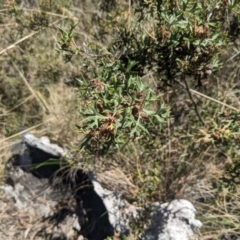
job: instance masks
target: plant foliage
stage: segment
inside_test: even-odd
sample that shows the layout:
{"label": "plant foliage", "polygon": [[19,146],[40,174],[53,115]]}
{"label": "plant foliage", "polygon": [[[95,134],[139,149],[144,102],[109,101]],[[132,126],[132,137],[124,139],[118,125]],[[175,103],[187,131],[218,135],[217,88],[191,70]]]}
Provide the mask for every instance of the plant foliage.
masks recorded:
{"label": "plant foliage", "polygon": [[[65,60],[70,61],[75,54],[88,55],[86,61],[91,65],[90,57],[94,62],[93,75],[86,79],[80,79],[79,96],[84,102],[84,106],[79,108],[84,118],[78,126],[79,130],[86,135],[81,147],[85,146],[93,139],[101,145],[106,145],[101,149],[108,149],[112,142],[116,145],[123,143],[140,136],[149,135],[151,126],[156,125],[160,131],[169,114],[165,105],[161,103],[157,89],[151,88],[151,83],[141,78],[150,71],[159,76],[157,86],[171,85],[172,81],[182,81],[186,76],[190,76],[197,81],[197,85],[201,84],[201,80],[209,76],[220,67],[218,56],[221,50],[227,45],[227,33],[223,28],[223,19],[226,9],[235,7],[235,2],[217,1],[204,1],[200,2],[187,0],[179,1],[150,1],[138,1],[132,19],[122,20],[115,24],[119,27],[114,31],[115,39],[105,52],[100,46],[92,46],[88,49],[77,46],[74,41],[73,32],[76,25],[72,25],[68,31],[60,28],[59,50],[65,52]],[[91,57],[88,51],[92,52]]]}

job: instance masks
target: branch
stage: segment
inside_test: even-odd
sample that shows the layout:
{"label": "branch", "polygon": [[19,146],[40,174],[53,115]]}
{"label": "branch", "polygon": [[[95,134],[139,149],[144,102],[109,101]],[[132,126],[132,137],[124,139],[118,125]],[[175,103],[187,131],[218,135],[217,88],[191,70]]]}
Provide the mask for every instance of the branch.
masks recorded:
{"label": "branch", "polygon": [[200,114],[198,110],[198,108],[195,102],[191,93],[191,91],[185,78],[185,75],[182,75],[181,80],[183,80],[184,84],[185,84],[185,88],[188,94],[190,99],[192,102],[194,106],[195,111],[199,119],[203,126],[207,126],[206,125]]}

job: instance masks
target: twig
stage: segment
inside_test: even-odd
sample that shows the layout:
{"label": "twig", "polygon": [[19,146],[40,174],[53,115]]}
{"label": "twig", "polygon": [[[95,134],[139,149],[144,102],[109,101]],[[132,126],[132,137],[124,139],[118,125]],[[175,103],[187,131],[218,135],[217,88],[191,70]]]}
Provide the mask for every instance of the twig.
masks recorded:
{"label": "twig", "polygon": [[0,115],[0,116],[4,116],[4,115],[8,114],[23,104],[30,100],[35,96],[31,95],[29,96],[18,104],[9,110],[4,113],[6,114]]}
{"label": "twig", "polygon": [[232,106],[220,101],[210,97],[195,90],[191,89],[190,90],[191,92],[195,94],[203,97],[207,99],[222,105],[223,106],[227,107],[235,111],[240,112],[240,109],[238,109]]}
{"label": "twig", "polygon": [[131,15],[131,0],[128,1],[129,6],[129,10],[127,11],[129,11],[128,16],[128,29],[130,29]]}
{"label": "twig", "polygon": [[30,34],[26,36],[15,42],[15,43],[10,45],[6,48],[1,51],[0,50],[0,55],[7,51],[8,50],[14,48],[15,46],[29,38],[38,33],[38,31],[34,31],[36,32],[33,32]]}
{"label": "twig", "polygon": [[240,54],[240,51],[235,54],[230,58],[226,61],[226,63],[232,60]]}
{"label": "twig", "polygon": [[34,90],[28,82],[26,78],[25,78],[23,74],[15,63],[12,60],[12,63],[14,67],[17,71],[25,84],[31,93],[35,98],[41,107],[44,112],[46,112],[46,108],[39,97],[38,96]]}
{"label": "twig", "polygon": [[182,79],[185,85],[185,87],[190,99],[192,102],[194,106],[195,111],[199,119],[203,126],[205,126],[205,123],[202,118],[199,112],[196,104],[193,98],[189,87],[184,75],[182,75],[181,79]]}
{"label": "twig", "polygon": [[55,118],[52,118],[48,119],[48,120],[38,124],[22,131],[8,137],[3,139],[4,140],[0,140],[0,145],[5,142],[11,139],[23,134],[23,133],[28,132],[42,125],[51,121],[55,120]]}
{"label": "twig", "polygon": [[[22,10],[27,11],[40,13],[49,15],[59,17],[65,18],[77,21],[79,20],[79,18],[65,15],[61,14],[58,14],[46,11],[36,9],[32,9],[22,8]],[[64,10],[66,10],[65,8]]]}
{"label": "twig", "polygon": [[[40,30],[36,31],[35,31],[20,39],[14,43],[10,45],[4,49],[0,51],[0,55],[7,51],[8,50],[14,48],[15,46],[29,38],[30,38],[36,34],[40,32]],[[54,22],[48,25],[50,26],[48,27],[52,26],[57,23],[65,19],[67,19],[67,17],[65,17],[61,19]]]}

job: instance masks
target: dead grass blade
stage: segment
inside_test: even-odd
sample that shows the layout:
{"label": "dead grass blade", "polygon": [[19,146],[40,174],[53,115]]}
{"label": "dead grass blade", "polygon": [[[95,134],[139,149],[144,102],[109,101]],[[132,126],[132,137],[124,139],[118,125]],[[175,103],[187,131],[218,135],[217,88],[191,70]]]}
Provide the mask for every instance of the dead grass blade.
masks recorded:
{"label": "dead grass blade", "polygon": [[16,137],[23,134],[24,133],[28,132],[42,125],[48,123],[46,122],[50,122],[54,120],[55,120],[55,118],[51,118],[43,122],[29,128],[19,132],[15,134],[3,139],[3,140],[0,141],[0,145],[7,141]]}
{"label": "dead grass blade", "polygon": [[[35,31],[20,39],[14,43],[10,45],[6,48],[0,51],[0,55],[1,55],[7,51],[15,47],[15,46],[29,38],[30,38],[36,34],[40,32],[40,29],[39,31]],[[65,16],[63,18],[54,22],[48,25],[51,26],[52,26],[57,23],[63,21],[63,20],[69,18]]]}
{"label": "dead grass blade", "polygon": [[47,102],[43,96],[39,91],[35,91],[36,94],[41,101],[42,103],[48,111],[50,113],[51,113],[58,119],[57,115],[50,106]]}
{"label": "dead grass blade", "polygon": [[30,38],[36,34],[38,33],[38,31],[34,31],[36,32],[33,32],[26,36],[20,39],[14,43],[10,45],[6,48],[1,51],[0,50],[0,55],[1,55],[6,52],[6,51],[11,49],[15,47],[15,46],[29,38]]}
{"label": "dead grass blade", "polygon": [[191,92],[195,94],[203,97],[207,99],[217,103],[221,105],[231,109],[235,111],[240,112],[240,109],[238,109],[232,106],[220,101],[210,97],[195,90],[191,89],[190,90]]}
{"label": "dead grass blade", "polygon": [[[66,18],[76,21],[80,20],[79,19],[79,18],[73,16],[69,16],[61,14],[59,14],[51,12],[40,10],[36,9],[33,9],[21,8],[25,11],[32,12],[42,13],[48,15],[57,17]],[[68,12],[70,15],[70,12],[68,11],[66,10],[68,9],[63,9],[65,13]]]}
{"label": "dead grass blade", "polygon": [[13,65],[18,72],[23,81],[29,90],[36,99],[43,111],[46,112],[46,108],[44,104],[43,104],[41,100],[38,96],[34,90],[31,86],[26,79],[23,74],[18,67],[13,61],[12,63]]}
{"label": "dead grass blade", "polygon": [[[30,100],[35,96],[31,95],[29,96],[22,101],[18,104],[9,110],[8,111],[7,110],[5,114],[2,115],[4,115],[8,114],[23,104]],[[1,114],[0,116],[2,116]]]}

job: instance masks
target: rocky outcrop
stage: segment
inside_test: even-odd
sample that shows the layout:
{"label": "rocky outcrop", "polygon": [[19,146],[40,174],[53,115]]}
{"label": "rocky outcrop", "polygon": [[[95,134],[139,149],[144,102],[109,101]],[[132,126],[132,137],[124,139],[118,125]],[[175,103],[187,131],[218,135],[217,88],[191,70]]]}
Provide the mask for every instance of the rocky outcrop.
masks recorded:
{"label": "rocky outcrop", "polygon": [[[130,182],[126,180],[123,173],[118,169],[117,171],[121,184],[110,189],[107,188],[106,181],[110,181],[113,175],[109,178],[99,173],[92,172],[87,174],[80,169],[72,171],[69,165],[61,159],[65,153],[64,149],[55,144],[51,144],[47,137],[37,138],[29,133],[23,135],[23,140],[16,143],[13,149],[13,156],[8,162],[6,168],[8,176],[6,183],[0,187],[4,192],[4,199],[12,209],[9,213],[8,219],[12,217],[15,222],[15,232],[18,226],[18,232],[17,236],[11,236],[11,239],[49,239],[53,240],[62,239],[82,239],[101,240],[107,237],[115,234],[122,235],[130,233],[130,223],[133,219],[136,222],[141,217],[143,210],[129,203],[124,197],[136,194],[137,188]],[[175,200],[171,202],[163,204],[157,203],[153,204],[151,209],[151,225],[146,228],[146,233],[139,239],[180,240],[190,239],[194,234],[194,229],[201,228],[201,222],[195,219],[195,210],[192,204],[185,200]],[[8,234],[8,226],[1,222],[1,229],[5,229],[5,234]],[[110,174],[114,174],[114,170],[109,170]],[[16,212],[21,214],[14,218]],[[125,182],[127,186],[119,186]],[[128,195],[124,194],[127,190]],[[4,240],[8,238],[0,238]]]}

